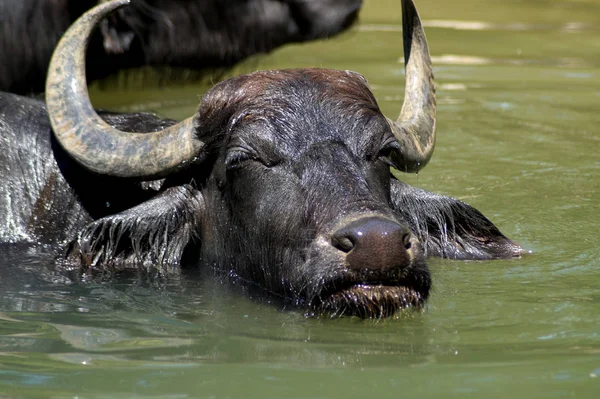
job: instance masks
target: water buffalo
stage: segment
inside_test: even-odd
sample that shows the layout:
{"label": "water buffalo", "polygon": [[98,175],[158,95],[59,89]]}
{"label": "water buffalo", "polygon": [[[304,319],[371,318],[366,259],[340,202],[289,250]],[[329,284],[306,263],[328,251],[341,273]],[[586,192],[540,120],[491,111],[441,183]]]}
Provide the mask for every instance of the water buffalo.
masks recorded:
{"label": "water buffalo", "polygon": [[[286,43],[324,38],[344,30],[356,19],[362,0],[133,0],[128,8],[120,10],[102,22],[98,33],[92,36],[88,54],[88,79],[103,78],[121,69],[137,67],[144,65],[180,67],[199,69],[226,67],[254,54],[267,52]],[[0,7],[0,90],[21,93],[43,90],[49,60],[57,41],[70,24],[84,12],[104,0],[2,0]]]}
{"label": "water buffalo", "polygon": [[85,82],[85,39],[108,12],[125,4],[128,0],[115,0],[89,11],[64,35],[52,59],[46,89],[46,103],[12,94],[0,95],[0,175],[2,179],[0,215],[0,241],[30,241],[59,249],[63,264],[86,271],[138,268],[203,267],[318,314],[382,317],[392,315],[402,308],[422,306],[429,294],[431,281],[424,257],[437,256],[459,259],[487,259],[519,256],[521,248],[507,238],[480,212],[460,201],[414,188],[394,178],[389,167],[412,173],[426,165],[434,149],[436,104],[429,50],[413,0],[402,0],[406,84],[404,104],[397,121],[384,117],[364,78],[355,72],[321,69],[305,69],[261,71],[219,82],[203,97],[195,116],[178,123],[148,114],[97,114],[90,103]]}

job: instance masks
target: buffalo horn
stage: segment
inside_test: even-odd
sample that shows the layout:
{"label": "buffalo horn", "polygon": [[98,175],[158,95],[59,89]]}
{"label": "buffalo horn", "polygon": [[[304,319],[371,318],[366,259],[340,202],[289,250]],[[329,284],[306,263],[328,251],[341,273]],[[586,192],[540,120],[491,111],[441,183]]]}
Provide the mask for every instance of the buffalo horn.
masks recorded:
{"label": "buffalo horn", "polygon": [[61,145],[74,159],[87,168],[100,174],[131,178],[152,179],[160,178],[185,167],[197,158],[204,144],[194,137],[195,122],[193,117],[160,131],[149,133],[129,133],[115,129],[102,120],[94,110],[89,98],[85,73],[85,55],[90,36],[95,26],[110,12],[129,3],[129,0],[114,0],[102,4],[85,13],[66,32],[58,44],[51,60],[46,85],[46,101],[52,127],[58,141]]}
{"label": "buffalo horn", "polygon": [[396,164],[405,172],[417,172],[427,164],[432,155],[435,144],[436,106],[435,92],[431,60],[425,35],[420,19],[413,0],[402,0],[402,15],[405,69],[406,69],[404,102],[397,121],[388,120],[394,134],[401,145],[402,151],[397,154]]}

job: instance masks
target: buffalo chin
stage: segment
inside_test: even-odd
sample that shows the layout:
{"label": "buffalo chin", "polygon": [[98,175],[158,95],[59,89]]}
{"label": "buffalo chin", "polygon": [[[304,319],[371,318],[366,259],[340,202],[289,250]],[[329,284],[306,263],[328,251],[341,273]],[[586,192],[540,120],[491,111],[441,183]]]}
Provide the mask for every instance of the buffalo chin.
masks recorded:
{"label": "buffalo chin", "polygon": [[347,288],[337,291],[328,296],[324,297],[316,307],[308,315],[314,316],[327,315],[331,317],[350,316],[357,316],[363,318],[384,318],[398,315],[402,310],[413,309],[421,309],[425,302],[426,296],[413,288],[405,286],[371,285],[367,284],[357,284]]}

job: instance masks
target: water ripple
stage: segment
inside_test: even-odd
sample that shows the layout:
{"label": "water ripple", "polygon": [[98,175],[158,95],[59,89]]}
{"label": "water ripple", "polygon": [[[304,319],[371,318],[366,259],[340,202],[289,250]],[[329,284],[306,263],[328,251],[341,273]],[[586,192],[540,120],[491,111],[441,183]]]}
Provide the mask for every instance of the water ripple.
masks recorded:
{"label": "water ripple", "polygon": [[[576,33],[597,31],[598,27],[592,24],[574,21],[558,24],[541,24],[519,23],[501,24],[482,21],[448,20],[425,20],[422,25],[427,28],[433,28],[448,29],[466,31],[506,31],[521,32],[544,31],[557,31],[565,33]],[[357,27],[357,30],[363,32],[401,32],[401,25],[391,24],[364,24]]]}

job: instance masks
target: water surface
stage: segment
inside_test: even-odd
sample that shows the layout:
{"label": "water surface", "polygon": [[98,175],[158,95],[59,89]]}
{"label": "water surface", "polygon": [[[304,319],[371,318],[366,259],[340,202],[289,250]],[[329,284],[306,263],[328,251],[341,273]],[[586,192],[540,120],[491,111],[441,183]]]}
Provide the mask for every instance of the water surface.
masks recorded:
{"label": "water surface", "polygon": [[[300,311],[284,310],[197,275],[182,275],[166,279],[125,277],[115,281],[72,282],[46,272],[50,259],[22,247],[2,248],[0,256],[0,397],[54,398],[182,398],[507,397],[598,397],[600,387],[600,247],[597,240],[600,211],[600,143],[598,107],[600,95],[600,4],[592,0],[552,1],[418,0],[435,65],[439,106],[437,148],[431,163],[418,175],[403,175],[407,183],[459,198],[478,208],[531,253],[518,260],[485,262],[429,261],[435,286],[426,311],[383,321],[305,319]],[[271,68],[314,66],[357,70],[367,77],[384,111],[393,118],[400,110],[403,86],[399,0],[366,0],[361,23],[349,33],[329,41],[289,47],[243,65],[234,72]],[[124,111],[151,110],[178,119],[191,115],[208,85],[197,83],[139,90],[95,90],[96,105]]]}

